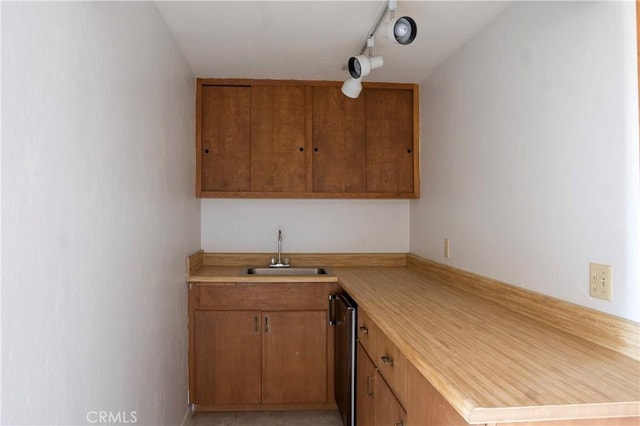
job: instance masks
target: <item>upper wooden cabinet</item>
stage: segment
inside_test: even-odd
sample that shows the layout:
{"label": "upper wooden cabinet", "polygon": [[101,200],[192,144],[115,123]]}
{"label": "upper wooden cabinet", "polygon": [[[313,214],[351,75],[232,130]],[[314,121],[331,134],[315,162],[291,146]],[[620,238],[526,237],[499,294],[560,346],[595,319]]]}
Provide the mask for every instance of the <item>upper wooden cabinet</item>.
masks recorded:
{"label": "upper wooden cabinet", "polygon": [[339,87],[327,86],[313,87],[312,121],[313,161],[313,191],[320,193],[367,193],[366,168],[365,109],[364,95],[354,100],[343,95]]}
{"label": "upper wooden cabinet", "polygon": [[366,153],[367,177],[367,192],[392,193],[404,194],[414,192],[414,149],[418,147],[414,142],[414,123],[412,119],[414,111],[414,95],[413,91],[408,90],[368,88],[365,93]]}
{"label": "upper wooden cabinet", "polygon": [[199,184],[198,191],[203,193],[221,191],[240,192],[251,191],[251,101],[252,91],[250,86],[221,86],[208,85],[199,87],[197,116],[198,140],[197,160],[200,172],[197,177]]}
{"label": "upper wooden cabinet", "polygon": [[251,191],[255,193],[265,192],[282,193],[296,193],[305,191],[306,168],[305,145],[306,141],[305,130],[305,90],[304,86],[286,85],[254,85],[251,89]]}
{"label": "upper wooden cabinet", "polygon": [[196,196],[201,197],[278,198],[419,198],[419,111],[418,86],[413,84],[363,83],[364,89],[358,99],[348,98],[341,93],[341,82],[219,79],[197,79],[196,135]]}

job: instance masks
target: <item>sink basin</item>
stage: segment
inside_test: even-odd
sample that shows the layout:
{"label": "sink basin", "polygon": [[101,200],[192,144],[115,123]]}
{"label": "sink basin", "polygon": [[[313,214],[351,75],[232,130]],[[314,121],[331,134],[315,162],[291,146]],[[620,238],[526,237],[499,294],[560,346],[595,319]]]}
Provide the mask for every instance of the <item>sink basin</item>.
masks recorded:
{"label": "sink basin", "polygon": [[246,267],[241,270],[241,275],[257,275],[280,276],[299,276],[326,275],[331,273],[326,268],[320,267],[297,267],[281,268],[259,267]]}

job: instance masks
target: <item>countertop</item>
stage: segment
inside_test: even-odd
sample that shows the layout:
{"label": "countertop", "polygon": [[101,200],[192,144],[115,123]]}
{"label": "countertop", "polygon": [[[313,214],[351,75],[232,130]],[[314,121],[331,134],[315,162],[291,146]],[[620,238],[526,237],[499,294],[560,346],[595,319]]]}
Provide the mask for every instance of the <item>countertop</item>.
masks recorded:
{"label": "countertop", "polygon": [[420,372],[469,423],[489,423],[503,421],[528,421],[563,418],[572,413],[597,417],[612,417],[640,413],[640,364],[633,359],[529,318],[463,290],[431,281],[424,273],[404,268],[335,268],[342,288],[349,293],[378,326],[400,349]]}
{"label": "countertop", "polygon": [[[421,270],[408,267],[330,267],[335,276],[309,277],[303,281],[338,281],[380,328],[445,399],[471,424],[479,424],[512,421],[531,421],[561,419],[579,416],[592,417],[640,416],[640,364],[637,360],[549,325],[461,288],[445,284]],[[248,277],[239,275],[240,267],[201,266],[190,274],[190,281],[214,285],[231,285],[237,281],[300,281],[294,277]]]}
{"label": "countertop", "polygon": [[222,285],[226,286],[233,285],[238,282],[298,282],[302,281],[307,282],[337,282],[338,278],[334,273],[323,275],[285,276],[251,275],[241,275],[242,267],[236,266],[202,266],[194,273],[190,275],[189,281],[213,286]]}

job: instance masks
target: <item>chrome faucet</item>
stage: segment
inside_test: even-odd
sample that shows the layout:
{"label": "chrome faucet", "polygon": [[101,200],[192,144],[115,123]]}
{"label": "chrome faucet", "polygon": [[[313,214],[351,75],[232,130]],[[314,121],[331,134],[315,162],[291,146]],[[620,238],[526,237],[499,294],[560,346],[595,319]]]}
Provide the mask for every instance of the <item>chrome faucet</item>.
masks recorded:
{"label": "chrome faucet", "polygon": [[278,231],[277,254],[277,263],[275,258],[271,258],[271,263],[269,266],[272,268],[285,268],[290,267],[289,260],[286,256],[283,263],[281,255],[282,235],[282,231],[280,230]]}

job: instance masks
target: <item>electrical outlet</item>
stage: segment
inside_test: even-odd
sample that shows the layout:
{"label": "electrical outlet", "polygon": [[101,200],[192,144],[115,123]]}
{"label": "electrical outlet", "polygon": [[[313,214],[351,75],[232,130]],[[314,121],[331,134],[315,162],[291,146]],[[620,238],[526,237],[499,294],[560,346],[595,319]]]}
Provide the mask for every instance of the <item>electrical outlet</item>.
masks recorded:
{"label": "electrical outlet", "polygon": [[448,238],[445,238],[444,241],[444,256],[445,258],[449,258],[450,256],[450,243]]}
{"label": "electrical outlet", "polygon": [[589,296],[610,301],[612,300],[612,266],[603,264],[589,263]]}

